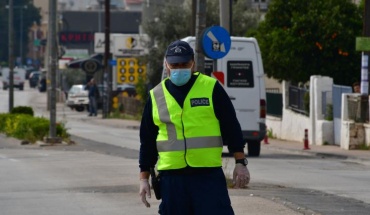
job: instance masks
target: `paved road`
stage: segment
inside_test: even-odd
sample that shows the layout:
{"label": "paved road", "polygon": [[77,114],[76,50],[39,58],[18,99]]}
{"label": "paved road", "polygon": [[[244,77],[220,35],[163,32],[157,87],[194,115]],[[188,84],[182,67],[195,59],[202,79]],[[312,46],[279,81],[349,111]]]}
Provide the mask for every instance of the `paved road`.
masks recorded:
{"label": "paved road", "polygon": [[[75,214],[104,214],[99,211],[89,211],[87,208],[101,204],[98,210],[105,210],[107,202],[112,202],[110,214],[154,214],[159,203],[153,199],[154,206],[148,210],[143,208],[137,196],[138,186],[137,182],[138,130],[125,129],[121,122],[87,117],[85,113],[73,112],[58,104],[58,120],[65,120],[70,130],[78,144],[71,146],[55,146],[42,149],[36,146],[24,146],[15,149],[7,146],[0,150],[0,161],[6,162],[1,171],[23,170],[28,168],[27,174],[21,176],[21,180],[14,184],[15,190],[19,187],[22,193],[37,196],[39,192],[43,195],[44,191],[50,194],[55,190],[64,190],[59,193],[54,193],[56,199],[74,199],[68,195],[64,193],[75,193],[76,205],[63,204],[66,210],[73,209],[78,205],[85,210]],[[292,153],[272,151],[263,146],[261,158],[251,158],[249,168],[252,174],[252,180],[248,190],[230,190],[232,201],[237,214],[268,214],[366,214],[370,211],[368,182],[369,174],[369,166],[365,164],[339,159],[315,157],[299,153]],[[38,115],[49,116],[45,109],[45,97],[40,97],[39,93],[27,90],[16,95],[24,97],[18,101],[32,103]],[[21,185],[31,182],[32,186],[43,186],[28,178],[44,181],[52,187],[45,190],[41,187],[30,191],[26,189],[29,185]],[[16,202],[28,202],[28,199],[15,196],[13,200],[0,206],[12,210],[11,206]],[[23,158],[35,153],[35,151],[46,151],[50,156],[43,156],[37,153],[34,157],[35,163]],[[229,159],[224,159],[225,172],[229,175],[233,165]],[[20,171],[15,171],[12,176],[1,180],[12,183],[11,178],[16,178]],[[54,205],[54,199],[42,198],[43,202]],[[122,198],[129,203],[128,208],[116,200]],[[22,168],[12,166],[13,162],[25,164]],[[4,195],[15,195],[11,190],[5,189]],[[124,213],[133,209],[137,213]],[[46,164],[47,168],[41,168],[40,164]],[[96,199],[86,194],[90,192]],[[66,160],[62,155],[67,153]],[[112,180],[106,180],[108,175]],[[61,172],[66,176],[60,177]],[[99,162],[95,163],[95,156]],[[0,98],[5,95],[0,93]],[[100,171],[104,169],[110,172]],[[116,171],[121,168],[122,172]],[[31,174],[36,171],[36,175]]]}
{"label": "paved road", "polygon": [[[71,145],[58,145],[47,147],[40,147],[36,145],[20,145],[18,140],[0,135],[0,186],[0,206],[2,215],[24,215],[74,214],[78,215],[91,214],[144,214],[156,214],[159,202],[153,198],[150,200],[152,207],[148,209],[143,206],[138,195],[138,130],[123,129],[118,126],[114,128],[91,123],[84,113],[73,112],[59,104],[58,115],[58,121],[66,121],[74,140],[79,144]],[[247,190],[230,190],[233,206],[236,214],[261,214],[293,215],[300,214],[293,204],[289,204],[294,210],[275,199],[268,199],[258,195],[259,190],[250,190],[253,192],[244,192]],[[15,106],[32,104],[37,115],[46,117],[50,116],[45,110],[45,94],[41,94],[34,90],[26,88],[25,91],[15,91]],[[5,102],[0,104],[0,112],[7,112],[8,107]],[[7,91],[1,91],[0,100],[7,101]]]}

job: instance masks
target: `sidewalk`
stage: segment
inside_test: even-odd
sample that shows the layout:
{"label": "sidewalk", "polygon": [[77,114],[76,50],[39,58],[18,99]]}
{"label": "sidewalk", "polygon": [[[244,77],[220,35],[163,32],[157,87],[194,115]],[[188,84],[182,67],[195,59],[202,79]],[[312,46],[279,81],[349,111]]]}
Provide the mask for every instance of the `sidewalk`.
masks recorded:
{"label": "sidewalk", "polygon": [[[274,139],[269,138],[269,144],[264,144],[262,141],[261,149],[266,148],[272,150],[283,151],[301,154],[316,156],[337,158],[342,159],[355,160],[365,162],[370,162],[370,150],[347,150],[343,149],[336,145],[325,145],[321,146],[317,145],[309,145],[309,150],[304,150],[303,140],[300,142],[286,140]],[[107,126],[132,129],[140,129],[140,122],[135,120],[115,119],[103,119],[100,117],[93,118],[83,119],[92,123]]]}
{"label": "sidewalk", "polygon": [[355,160],[361,162],[370,163],[370,150],[347,150],[343,149],[336,145],[325,145],[321,146],[317,145],[309,145],[309,149],[305,150],[303,142],[289,141],[277,139],[269,139],[269,144],[265,144],[261,143],[262,144],[262,148],[266,148],[274,150],[285,151],[302,154],[331,158],[345,159],[350,160]]}

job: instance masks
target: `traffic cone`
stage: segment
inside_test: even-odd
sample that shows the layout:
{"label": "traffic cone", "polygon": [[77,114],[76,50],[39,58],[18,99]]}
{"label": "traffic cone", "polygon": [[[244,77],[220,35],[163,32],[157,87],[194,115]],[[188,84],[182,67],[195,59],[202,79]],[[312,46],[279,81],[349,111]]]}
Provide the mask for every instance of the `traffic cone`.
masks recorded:
{"label": "traffic cone", "polygon": [[269,144],[268,139],[267,133],[264,138],[264,144]]}
{"label": "traffic cone", "polygon": [[308,135],[308,129],[306,129],[304,130],[305,134],[304,132],[304,136],[303,143],[304,141],[304,146],[303,150],[310,150],[309,146]]}

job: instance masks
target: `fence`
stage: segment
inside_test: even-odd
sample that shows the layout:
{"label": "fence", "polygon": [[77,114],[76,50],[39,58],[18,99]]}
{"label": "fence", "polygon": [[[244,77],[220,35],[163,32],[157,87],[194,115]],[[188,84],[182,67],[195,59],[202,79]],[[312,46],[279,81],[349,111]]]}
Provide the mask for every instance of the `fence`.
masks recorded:
{"label": "fence", "polygon": [[280,92],[279,88],[266,88],[266,93],[280,93]]}
{"label": "fence", "polygon": [[266,92],[267,110],[267,115],[269,115],[277,117],[282,117],[283,105],[283,98],[281,93],[279,93],[279,88],[266,88]]}
{"label": "fence", "polygon": [[135,115],[140,114],[141,108],[141,102],[137,99],[133,97],[121,96],[119,96],[119,104],[122,105],[123,105],[123,111],[127,114],[135,116]]}
{"label": "fence", "polygon": [[307,103],[305,106],[305,103],[304,98],[306,93],[308,93],[308,90],[304,88],[300,88],[295,86],[289,86],[289,95],[288,108],[294,111],[295,112],[300,113],[306,115],[308,115],[309,110],[308,109],[309,99],[307,99]]}

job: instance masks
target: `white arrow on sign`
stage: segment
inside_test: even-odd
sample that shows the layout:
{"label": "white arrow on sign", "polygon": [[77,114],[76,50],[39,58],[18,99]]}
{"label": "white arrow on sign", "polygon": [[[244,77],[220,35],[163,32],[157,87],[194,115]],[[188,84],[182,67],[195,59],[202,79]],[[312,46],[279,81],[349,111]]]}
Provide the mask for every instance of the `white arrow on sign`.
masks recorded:
{"label": "white arrow on sign", "polygon": [[207,35],[211,40],[213,42],[213,46],[218,45],[220,46],[218,47],[213,47],[214,50],[218,50],[222,52],[226,52],[225,46],[224,43],[220,43],[211,31],[210,30],[207,34]]}

